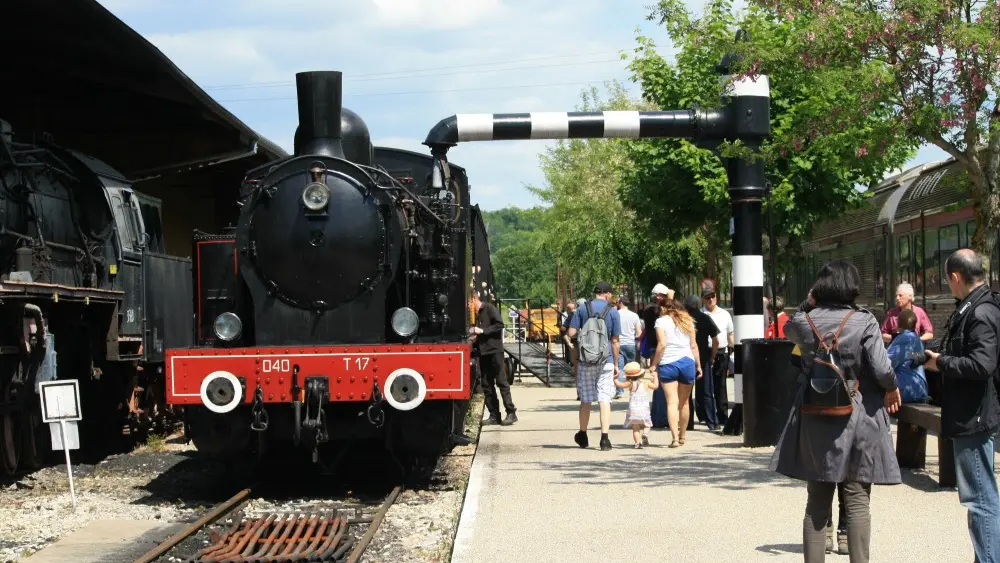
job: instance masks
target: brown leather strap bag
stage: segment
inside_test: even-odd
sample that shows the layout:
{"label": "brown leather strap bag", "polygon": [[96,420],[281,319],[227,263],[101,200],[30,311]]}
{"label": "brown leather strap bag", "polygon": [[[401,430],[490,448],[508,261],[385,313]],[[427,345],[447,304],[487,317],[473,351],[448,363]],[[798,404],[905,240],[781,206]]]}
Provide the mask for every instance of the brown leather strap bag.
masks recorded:
{"label": "brown leather strap bag", "polygon": [[806,388],[800,409],[803,414],[826,416],[849,416],[853,411],[853,398],[858,389],[859,381],[855,379],[849,384],[842,370],[839,350],[840,336],[849,318],[856,312],[851,310],[846,315],[835,333],[831,332],[822,335],[807,312],[806,318],[817,339],[817,349],[809,354],[812,360],[811,366],[806,374]]}

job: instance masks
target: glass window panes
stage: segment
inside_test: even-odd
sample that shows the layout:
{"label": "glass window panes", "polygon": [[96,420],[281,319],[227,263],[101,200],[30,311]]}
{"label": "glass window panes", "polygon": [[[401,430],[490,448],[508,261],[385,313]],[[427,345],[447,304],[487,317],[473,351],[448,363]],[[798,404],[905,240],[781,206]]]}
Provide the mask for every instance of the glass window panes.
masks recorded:
{"label": "glass window panes", "polygon": [[878,301],[883,298],[885,290],[885,246],[884,239],[879,238],[875,243],[874,256],[874,272],[875,284],[873,297]]}
{"label": "glass window panes", "polygon": [[899,283],[907,282],[913,284],[911,264],[910,239],[910,235],[903,235],[897,239],[898,271]]}
{"label": "glass window panes", "polygon": [[948,257],[956,250],[960,247],[960,229],[958,225],[951,225],[938,229],[938,257],[937,261],[939,270],[938,274],[940,282],[940,287],[943,291],[948,289],[947,278],[945,271],[945,263]]}
{"label": "glass window panes", "polygon": [[924,259],[924,240],[923,231],[919,231],[913,234],[912,245],[913,249],[912,253],[913,259],[913,283],[916,293],[923,294],[924,282],[924,275],[923,271]]}
{"label": "glass window panes", "polygon": [[131,251],[135,248],[139,232],[135,231],[127,211],[121,197],[118,193],[111,193],[112,209],[116,218],[116,222],[119,227],[118,235],[122,246],[126,250]]}

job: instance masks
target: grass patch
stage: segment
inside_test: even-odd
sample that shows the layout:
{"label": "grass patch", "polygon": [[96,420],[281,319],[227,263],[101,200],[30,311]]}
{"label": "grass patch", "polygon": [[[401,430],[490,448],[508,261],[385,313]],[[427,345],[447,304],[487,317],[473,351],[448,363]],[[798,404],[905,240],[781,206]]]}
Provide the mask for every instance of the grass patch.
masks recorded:
{"label": "grass patch", "polygon": [[465,426],[470,435],[473,439],[478,439],[482,424],[482,417],[485,406],[485,399],[483,393],[478,393],[471,396],[470,402],[465,421]]}
{"label": "grass patch", "polygon": [[142,450],[152,452],[163,452],[166,448],[166,436],[154,433],[149,433],[145,442],[139,449]]}

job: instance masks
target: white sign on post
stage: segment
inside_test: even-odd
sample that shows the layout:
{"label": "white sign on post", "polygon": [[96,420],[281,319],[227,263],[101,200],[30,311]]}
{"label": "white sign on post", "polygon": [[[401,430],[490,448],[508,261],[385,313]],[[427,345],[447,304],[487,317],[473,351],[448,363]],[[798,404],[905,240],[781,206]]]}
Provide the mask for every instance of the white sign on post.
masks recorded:
{"label": "white sign on post", "polygon": [[69,451],[71,449],[79,449],[79,436],[76,422],[82,419],[82,414],[80,402],[79,385],[78,380],[52,380],[38,383],[41,396],[42,420],[49,424],[52,438],[53,449],[63,449],[65,457],[73,507],[77,507]]}
{"label": "white sign on post", "polygon": [[79,395],[79,382],[75,380],[55,380],[43,382],[39,384],[41,394],[43,422],[49,423],[61,421],[78,421],[82,419]]}

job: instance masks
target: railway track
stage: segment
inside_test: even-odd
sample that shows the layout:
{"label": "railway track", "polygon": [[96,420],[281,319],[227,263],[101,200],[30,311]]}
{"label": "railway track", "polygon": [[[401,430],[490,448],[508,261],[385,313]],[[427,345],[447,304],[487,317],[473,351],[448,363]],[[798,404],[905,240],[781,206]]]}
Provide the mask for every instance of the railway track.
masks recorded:
{"label": "railway track", "polygon": [[[375,535],[386,513],[402,492],[404,486],[396,485],[380,503],[346,502],[331,500],[303,503],[299,506],[276,511],[247,510],[253,499],[253,487],[244,489],[229,499],[217,505],[203,516],[136,560],[135,563],[182,560],[192,563],[294,562],[305,561],[355,563],[359,561]],[[184,544],[190,544],[192,537],[208,538],[210,545],[186,556],[182,553]],[[223,522],[221,529],[211,529],[216,522]]]}

